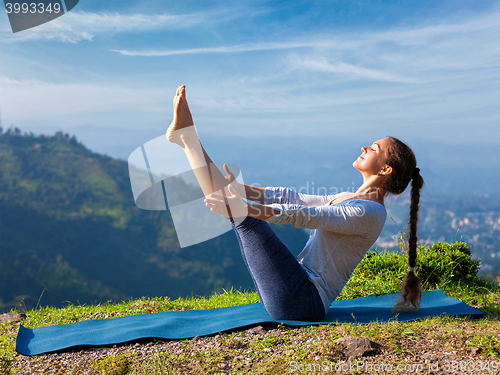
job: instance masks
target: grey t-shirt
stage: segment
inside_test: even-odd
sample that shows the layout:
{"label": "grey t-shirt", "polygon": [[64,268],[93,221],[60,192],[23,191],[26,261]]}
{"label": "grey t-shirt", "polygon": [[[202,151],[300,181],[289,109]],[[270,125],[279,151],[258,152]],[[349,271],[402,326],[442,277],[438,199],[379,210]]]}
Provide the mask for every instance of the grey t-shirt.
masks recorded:
{"label": "grey t-shirt", "polygon": [[279,187],[269,187],[265,189],[264,204],[282,212],[266,220],[268,222],[278,224],[290,224],[298,228],[305,228],[314,229],[302,252],[298,256],[299,262],[308,274],[310,279],[316,286],[325,308],[325,312],[328,312],[330,305],[340,293],[356,267],[379,236],[385,223],[387,214],[384,206],[377,202],[360,199],[347,200],[333,205],[328,204],[335,198],[343,194],[329,195],[324,196],[300,194],[290,189]]}

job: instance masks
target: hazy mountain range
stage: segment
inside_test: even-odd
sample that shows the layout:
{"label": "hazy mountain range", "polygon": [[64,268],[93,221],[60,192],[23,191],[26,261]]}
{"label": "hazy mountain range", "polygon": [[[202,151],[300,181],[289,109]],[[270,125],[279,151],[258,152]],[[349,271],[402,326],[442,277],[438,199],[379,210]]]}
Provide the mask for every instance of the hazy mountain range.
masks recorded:
{"label": "hazy mountain range", "polygon": [[[60,133],[50,137],[40,136],[25,136],[14,133],[0,135],[0,312],[15,307],[36,307],[40,296],[40,305],[60,305],[65,302],[82,303],[153,296],[185,297],[191,295],[206,295],[232,287],[252,288],[253,284],[243,262],[234,233],[229,232],[210,241],[180,249],[169,211],[147,211],[136,208],[132,194],[126,162],[91,152],[73,138]],[[307,241],[307,233],[294,228],[282,226],[275,229],[296,255]],[[188,193],[191,188],[179,180],[180,189]]]}

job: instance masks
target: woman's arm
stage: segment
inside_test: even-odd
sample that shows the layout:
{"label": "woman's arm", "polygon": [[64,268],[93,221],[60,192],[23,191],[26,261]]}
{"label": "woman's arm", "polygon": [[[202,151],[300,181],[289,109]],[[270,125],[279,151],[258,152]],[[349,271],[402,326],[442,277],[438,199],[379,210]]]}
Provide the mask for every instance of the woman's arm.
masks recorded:
{"label": "woman's arm", "polygon": [[264,200],[264,204],[268,205],[273,204],[294,204],[306,207],[313,207],[326,205],[330,203],[337,195],[317,195],[305,194],[297,192],[295,190],[283,187],[271,187],[266,189]]}
{"label": "woman's arm", "polygon": [[323,229],[343,234],[352,235],[359,235],[363,236],[367,233],[372,233],[374,228],[381,231],[386,219],[386,212],[384,206],[372,201],[356,200],[336,205],[327,205],[315,207],[305,207],[297,205],[287,205],[273,204],[267,207],[279,212],[265,220],[270,223],[279,224],[289,224],[298,228],[319,229]]}
{"label": "woman's arm", "polygon": [[266,188],[264,187],[260,187],[248,185],[242,185],[244,186],[246,199],[247,199],[251,200],[260,204],[264,204],[264,195]]}
{"label": "woman's arm", "polygon": [[[233,173],[229,170],[228,166],[224,164],[224,170],[226,174],[225,178],[227,182],[229,182],[239,195],[249,200],[262,204],[271,204],[275,203],[284,204],[297,204],[308,207],[319,206],[327,204],[339,195],[338,194],[322,195],[315,195],[298,193],[290,189],[282,187],[274,187],[270,188],[247,185],[240,184],[236,179]],[[267,196],[265,191],[269,188]]]}
{"label": "woman's arm", "polygon": [[215,194],[208,195],[205,200],[207,206],[215,213],[226,217],[239,218],[250,217],[276,224],[289,224],[297,228],[320,229],[330,230],[339,233],[351,235],[365,235],[373,232],[373,228],[377,229],[379,233],[385,223],[386,211],[382,206],[375,202],[358,200],[339,205],[326,205],[314,207],[306,207],[298,205],[277,204],[267,205],[246,204],[230,185],[229,190],[230,196],[225,197]]}
{"label": "woman's arm", "polygon": [[[215,194],[211,194],[205,198],[205,204],[209,207],[212,212],[230,218],[238,218],[247,216],[261,220],[266,220],[276,215],[280,214],[280,211],[264,205],[250,204],[245,203],[241,198],[241,197],[233,186],[229,184],[228,189],[229,196],[223,196]],[[250,188],[250,193],[257,191],[262,197],[264,188],[258,188],[254,191],[251,186],[246,185],[244,186]],[[257,199],[260,197],[253,197]]]}
{"label": "woman's arm", "polygon": [[281,211],[273,209],[273,208],[268,206],[262,205],[256,205],[251,204],[247,205],[248,212],[247,216],[261,220],[265,221],[276,215],[280,215]]}

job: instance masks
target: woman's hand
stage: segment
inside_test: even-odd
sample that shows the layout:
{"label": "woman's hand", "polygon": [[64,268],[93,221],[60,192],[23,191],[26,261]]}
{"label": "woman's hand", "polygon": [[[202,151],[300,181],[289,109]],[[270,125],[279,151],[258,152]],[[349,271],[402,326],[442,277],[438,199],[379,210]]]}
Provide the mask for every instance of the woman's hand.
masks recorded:
{"label": "woman's hand", "polygon": [[[228,191],[230,195],[225,197],[215,194],[211,194],[205,198],[205,202],[206,206],[210,208],[211,211],[217,214],[230,218],[235,218],[246,217],[248,213],[248,205],[243,201],[241,197],[231,184],[228,187]],[[228,174],[230,173],[226,166],[224,168]]]}
{"label": "woman's hand", "polygon": [[[241,197],[241,196],[245,196],[245,186],[239,183],[234,175],[229,169],[226,163],[225,165],[224,163],[223,168],[226,174],[225,178],[236,193]],[[229,196],[232,194],[228,191],[229,185],[224,188],[224,191],[225,195]]]}

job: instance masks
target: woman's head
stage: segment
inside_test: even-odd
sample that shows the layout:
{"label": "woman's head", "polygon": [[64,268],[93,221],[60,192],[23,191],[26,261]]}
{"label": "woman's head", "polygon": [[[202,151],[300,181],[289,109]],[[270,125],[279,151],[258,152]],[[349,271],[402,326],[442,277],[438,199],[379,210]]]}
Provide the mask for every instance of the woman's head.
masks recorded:
{"label": "woman's head", "polygon": [[422,180],[422,185],[423,181],[419,175],[419,169],[416,173],[416,168],[417,162],[414,154],[410,147],[400,140],[393,137],[388,137],[384,140],[388,140],[386,150],[387,154],[385,163],[392,168],[392,172],[383,179],[382,186],[387,193],[391,193],[397,195],[401,194],[406,188],[413,178]]}
{"label": "woman's head", "polygon": [[375,176],[380,177],[376,184],[382,189],[384,193],[401,194],[406,188],[411,180],[416,167],[416,159],[414,154],[410,147],[400,140],[393,137],[386,137],[375,142],[370,146],[361,148],[362,153],[352,165],[361,172],[365,177]]}

